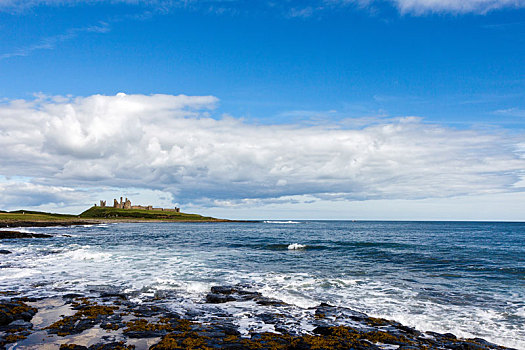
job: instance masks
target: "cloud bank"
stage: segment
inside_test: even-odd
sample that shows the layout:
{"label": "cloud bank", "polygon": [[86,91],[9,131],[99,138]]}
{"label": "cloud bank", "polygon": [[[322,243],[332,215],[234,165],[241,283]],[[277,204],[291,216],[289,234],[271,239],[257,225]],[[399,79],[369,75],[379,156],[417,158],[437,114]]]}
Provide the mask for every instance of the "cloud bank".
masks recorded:
{"label": "cloud bank", "polygon": [[219,100],[214,96],[126,95],[121,93],[114,96],[95,95],[86,97],[37,96],[34,100],[10,100],[0,105],[0,174],[6,178],[24,176],[24,183],[0,183],[0,196],[14,196],[20,187],[30,196],[31,191],[42,194],[42,201],[67,201],[74,189],[95,193],[102,188],[139,188],[172,194],[176,202],[207,206],[245,204],[260,204],[285,201],[300,197],[315,200],[416,199],[512,192],[525,189],[516,186],[525,172],[525,160],[520,142],[505,134],[490,134],[469,130],[458,130],[436,125],[430,125],[417,118],[379,119],[370,125],[356,129],[348,129],[341,125],[308,126],[300,125],[253,125],[231,117],[213,119],[209,115]]}
{"label": "cloud bank", "polygon": [[516,8],[525,7],[525,0],[325,0],[289,1],[282,3],[270,1],[236,0],[215,0],[211,1],[195,0],[0,0],[0,8],[13,11],[21,10],[37,6],[72,6],[80,4],[99,4],[103,3],[141,5],[162,9],[164,11],[173,7],[199,8],[218,13],[225,11],[247,8],[270,8],[283,10],[292,17],[308,17],[316,11],[329,9],[343,5],[356,5],[361,8],[370,5],[393,4],[401,13],[419,15],[431,13],[472,13],[483,14],[495,10],[507,8]]}
{"label": "cloud bank", "polygon": [[419,15],[433,12],[442,13],[476,13],[483,14],[495,10],[506,8],[514,8],[525,7],[525,0],[391,0],[399,10],[402,13],[409,13]]}

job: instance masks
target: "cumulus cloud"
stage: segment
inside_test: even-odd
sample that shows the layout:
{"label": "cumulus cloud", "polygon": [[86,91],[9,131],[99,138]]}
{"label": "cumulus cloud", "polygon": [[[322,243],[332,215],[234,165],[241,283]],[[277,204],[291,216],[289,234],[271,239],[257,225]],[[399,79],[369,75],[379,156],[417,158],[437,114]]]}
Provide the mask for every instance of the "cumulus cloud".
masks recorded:
{"label": "cumulus cloud", "polygon": [[0,175],[30,177],[32,186],[96,189],[101,187],[149,189],[170,193],[178,203],[195,203],[212,206],[222,203],[248,203],[252,205],[298,197],[336,200],[393,199],[431,198],[517,191],[522,188],[514,186],[525,172],[525,163],[519,143],[507,135],[490,134],[426,124],[419,118],[385,119],[357,129],[336,125],[313,126],[295,125],[253,125],[231,117],[216,120],[208,115],[219,100],[212,96],[133,95],[117,94],[116,96],[60,97],[39,96],[33,100],[11,100],[0,105]]}
{"label": "cumulus cloud", "polygon": [[37,207],[44,204],[53,204],[56,206],[78,204],[78,192],[71,188],[60,186],[50,186],[40,185],[29,182],[25,182],[9,180],[0,181],[0,204],[1,208],[16,208]]}

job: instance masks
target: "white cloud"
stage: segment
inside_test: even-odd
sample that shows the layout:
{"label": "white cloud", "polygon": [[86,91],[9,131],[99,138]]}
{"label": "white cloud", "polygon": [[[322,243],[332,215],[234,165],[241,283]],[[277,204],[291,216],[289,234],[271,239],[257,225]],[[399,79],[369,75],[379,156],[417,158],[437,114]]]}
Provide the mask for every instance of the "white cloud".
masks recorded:
{"label": "white cloud", "polygon": [[525,7],[525,0],[391,0],[402,13],[411,13],[419,15],[432,12],[445,13],[486,13],[490,11],[505,8],[512,8]]}
{"label": "white cloud", "polygon": [[2,209],[7,208],[18,208],[37,207],[43,204],[53,204],[56,206],[77,204],[76,199],[79,193],[72,188],[69,188],[61,186],[47,186],[35,184],[34,183],[9,180],[4,179],[0,181],[0,206]]}
{"label": "white cloud", "polygon": [[[17,49],[13,51],[0,54],[0,60],[7,59],[19,56],[27,56],[36,51],[43,50],[50,50],[55,48],[59,44],[73,39],[82,33],[107,33],[110,29],[108,24],[104,22],[98,23],[100,24],[84,27],[71,28],[62,34],[46,37],[39,40],[39,42],[34,44]],[[3,3],[0,1],[0,6]]]}
{"label": "white cloud", "polygon": [[523,109],[518,108],[514,107],[515,108],[502,109],[494,111],[494,114],[506,116],[521,117],[525,117],[525,110]]}
{"label": "white cloud", "polygon": [[255,10],[262,5],[281,12],[288,17],[310,17],[315,12],[330,10],[334,7],[352,5],[359,7],[364,7],[389,3],[393,4],[402,13],[421,15],[431,13],[452,13],[456,14],[467,13],[483,14],[495,10],[506,8],[516,8],[525,7],[525,0],[317,0],[277,2],[236,0],[216,0],[212,1],[192,0],[0,0],[0,9],[18,11],[37,6],[72,6],[80,4],[96,4],[103,3],[139,5],[144,5],[164,12],[172,8],[184,7],[194,9],[199,9],[220,14],[225,13],[237,13],[241,8],[245,11]]}
{"label": "white cloud", "polygon": [[415,199],[511,192],[521,190],[515,187],[525,172],[525,162],[518,141],[508,135],[490,134],[426,124],[417,118],[391,119],[356,129],[349,129],[339,125],[310,126],[300,125],[252,125],[231,117],[216,120],[206,114],[218,102],[214,96],[130,95],[119,94],[115,96],[97,95],[73,98],[40,96],[31,101],[13,100],[0,105],[0,175],[29,177],[31,186],[79,188],[95,191],[101,187],[149,189],[171,193],[175,201],[213,206],[217,203],[253,205],[284,200],[297,196],[327,200],[398,199]]}

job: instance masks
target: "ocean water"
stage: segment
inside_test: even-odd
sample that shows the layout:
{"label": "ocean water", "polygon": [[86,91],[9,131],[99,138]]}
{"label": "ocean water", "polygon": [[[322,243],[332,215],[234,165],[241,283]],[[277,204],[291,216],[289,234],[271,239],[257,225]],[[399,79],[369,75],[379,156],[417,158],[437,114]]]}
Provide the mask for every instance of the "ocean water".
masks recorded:
{"label": "ocean water", "polygon": [[136,300],[152,295],[165,296],[164,302],[175,311],[206,317],[207,313],[221,310],[233,316],[243,331],[273,329],[256,317],[261,307],[248,302],[207,305],[202,302],[212,285],[242,284],[263,294],[289,303],[290,327],[298,331],[310,331],[311,307],[323,302],[364,312],[372,316],[392,319],[424,331],[450,332],[462,337],[480,337],[499,344],[525,350],[525,223],[414,222],[284,221],[269,221],[257,223],[132,223],[25,229],[34,232],[55,234],[51,239],[0,240],[0,249],[10,250],[12,254],[0,255],[0,290],[18,291],[26,296],[43,297],[75,292],[87,294],[105,290],[121,290],[131,293]]}

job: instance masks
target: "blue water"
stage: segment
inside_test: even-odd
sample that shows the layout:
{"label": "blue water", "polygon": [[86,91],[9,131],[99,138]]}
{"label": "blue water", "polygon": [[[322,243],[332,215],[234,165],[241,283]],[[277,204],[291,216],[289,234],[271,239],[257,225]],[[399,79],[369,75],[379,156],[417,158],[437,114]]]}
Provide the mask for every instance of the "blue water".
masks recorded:
{"label": "blue water", "polygon": [[[375,316],[393,319],[422,330],[449,332],[465,337],[478,336],[500,344],[525,350],[525,223],[415,222],[381,222],[316,221],[312,222],[202,223],[109,224],[85,227],[37,228],[28,230],[57,234],[53,239],[2,240],[0,247],[14,253],[0,256],[0,290],[16,290],[27,296],[54,296],[70,292],[86,292],[115,288],[136,294],[136,298],[166,291],[176,292],[177,297],[170,301],[174,310],[207,307],[201,302],[211,286],[242,283],[270,297],[278,298],[294,305],[288,312],[295,318],[308,317],[308,308],[323,302],[349,307]],[[239,325],[255,329],[260,326],[256,319],[246,322],[254,312],[253,305],[223,306],[239,317]]]}

